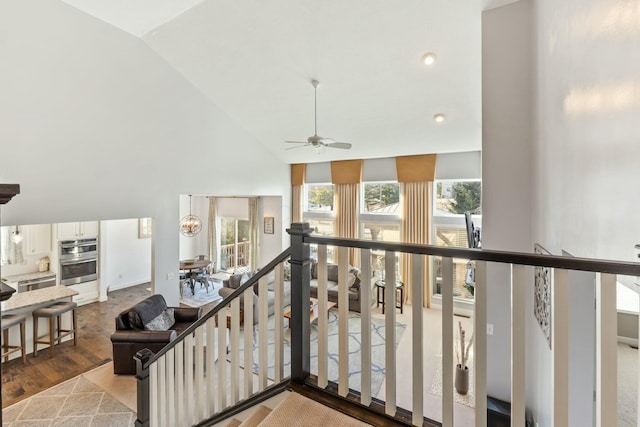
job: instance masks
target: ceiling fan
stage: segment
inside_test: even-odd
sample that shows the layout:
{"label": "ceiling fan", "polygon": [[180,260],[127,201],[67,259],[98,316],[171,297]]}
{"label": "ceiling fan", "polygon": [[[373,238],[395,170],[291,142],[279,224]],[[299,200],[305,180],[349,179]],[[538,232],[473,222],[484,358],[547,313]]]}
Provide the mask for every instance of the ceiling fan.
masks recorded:
{"label": "ceiling fan", "polygon": [[285,141],[286,143],[297,144],[304,144],[288,148],[286,150],[307,146],[312,146],[320,152],[327,148],[350,149],[352,145],[351,143],[341,142],[337,142],[329,138],[322,137],[317,134],[317,88],[320,82],[316,80],[312,80],[312,84],[314,88],[314,135],[307,138],[307,141]]}

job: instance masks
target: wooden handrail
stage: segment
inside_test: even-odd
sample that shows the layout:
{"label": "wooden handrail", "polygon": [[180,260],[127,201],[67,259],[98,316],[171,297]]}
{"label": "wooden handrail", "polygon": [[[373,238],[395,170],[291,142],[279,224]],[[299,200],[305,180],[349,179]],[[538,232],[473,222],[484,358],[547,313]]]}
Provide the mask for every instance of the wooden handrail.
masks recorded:
{"label": "wooden handrail", "polygon": [[331,246],[342,246],[363,249],[371,249],[455,258],[462,258],[472,260],[555,268],[635,276],[640,276],[640,263],[636,262],[616,261],[557,256],[483,249],[471,249],[426,245],[387,242],[340,238],[312,236],[305,236],[304,243],[321,244]]}

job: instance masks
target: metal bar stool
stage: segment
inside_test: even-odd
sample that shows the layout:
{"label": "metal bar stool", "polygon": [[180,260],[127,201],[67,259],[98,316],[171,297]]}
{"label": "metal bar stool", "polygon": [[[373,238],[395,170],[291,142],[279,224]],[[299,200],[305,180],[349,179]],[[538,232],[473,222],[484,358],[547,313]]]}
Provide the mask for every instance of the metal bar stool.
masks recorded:
{"label": "metal bar stool", "polygon": [[[62,339],[68,335],[73,334],[74,346],[77,345],[77,322],[76,313],[77,303],[73,302],[57,302],[49,306],[35,310],[33,313],[33,332],[34,348],[33,355],[37,357],[37,344],[49,344],[49,357],[53,357],[53,348],[56,341],[60,344]],[[38,336],[38,321],[40,317],[49,319],[49,333],[47,341],[40,340],[48,335]],[[70,311],[72,312],[72,329],[62,329],[61,324],[61,315]],[[54,319],[57,319],[57,337],[54,325]]]}
{"label": "metal bar stool", "polygon": [[[26,363],[25,329],[26,316],[22,315],[16,315],[8,314],[6,315],[2,315],[1,320],[1,326],[3,334],[3,341],[2,346],[3,350],[0,357],[4,357],[6,363],[9,359],[9,355],[17,351],[21,351],[22,359],[22,364]],[[9,328],[17,325],[20,325],[20,345],[18,346],[9,344]]]}

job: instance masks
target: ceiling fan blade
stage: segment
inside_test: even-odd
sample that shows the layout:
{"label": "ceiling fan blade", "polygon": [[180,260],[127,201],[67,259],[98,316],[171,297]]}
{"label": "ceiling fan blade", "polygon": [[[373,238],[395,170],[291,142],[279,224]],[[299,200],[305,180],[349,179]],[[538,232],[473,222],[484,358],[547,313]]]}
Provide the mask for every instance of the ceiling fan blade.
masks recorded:
{"label": "ceiling fan blade", "polygon": [[285,148],[285,150],[289,150],[298,148],[308,146],[312,144],[304,143],[304,145],[299,145],[291,147]]}
{"label": "ceiling fan blade", "polygon": [[286,143],[291,143],[302,144],[306,144],[309,142],[305,141],[283,141]]}
{"label": "ceiling fan blade", "polygon": [[345,149],[349,149],[353,146],[352,145],[351,143],[339,142],[332,142],[334,143],[330,143],[326,144],[327,147],[334,148]]}

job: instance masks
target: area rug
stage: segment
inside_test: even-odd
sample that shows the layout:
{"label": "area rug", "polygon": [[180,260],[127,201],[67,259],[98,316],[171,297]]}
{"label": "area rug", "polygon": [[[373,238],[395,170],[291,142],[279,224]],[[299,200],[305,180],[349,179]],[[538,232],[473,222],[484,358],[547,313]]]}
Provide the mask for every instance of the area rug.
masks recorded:
{"label": "area rug", "polygon": [[[468,362],[469,370],[469,389],[466,395],[459,394],[454,388],[454,402],[470,407],[475,407],[475,402],[473,392],[473,361],[470,357]],[[442,396],[442,355],[436,355],[436,358],[433,362],[436,368],[430,389],[430,393],[436,396]]]}
{"label": "area rug", "polygon": [[222,299],[218,292],[221,287],[222,289],[222,282],[215,280],[211,282],[207,293],[207,288],[198,283],[195,284],[195,295],[191,294],[191,289],[187,286],[184,287],[182,299],[180,299],[180,303],[192,307],[199,307],[207,304],[213,302],[221,301]]}
{"label": "area rug", "polygon": [[[385,330],[384,319],[373,318],[371,323],[371,393],[375,396],[378,392],[385,378]],[[361,391],[361,316],[357,313],[349,313],[348,323],[349,337],[349,350],[348,354],[349,368],[349,388]],[[339,357],[338,352],[338,310],[331,309],[328,315],[328,377],[329,381],[337,382]],[[318,372],[318,328],[315,321],[311,324],[310,345],[310,372],[316,376]],[[268,327],[268,378],[274,378],[274,344],[273,340],[274,324],[274,317],[270,316]],[[284,365],[285,377],[290,374],[291,363],[290,356],[291,351],[290,332],[285,319],[284,324],[285,329],[284,334],[285,347],[284,352]],[[406,324],[396,323],[396,348],[406,328]],[[253,372],[258,373],[258,346],[254,338],[253,361]],[[240,339],[240,362],[242,365],[244,358],[244,340]],[[257,329],[253,337],[257,336]]]}
{"label": "area rug", "polygon": [[128,427],[132,425],[135,420],[135,413],[125,405],[103,389],[85,377],[86,374],[82,374],[49,389],[48,389],[8,407],[3,410],[3,426],[47,426],[51,425],[60,426],[81,426]]}

